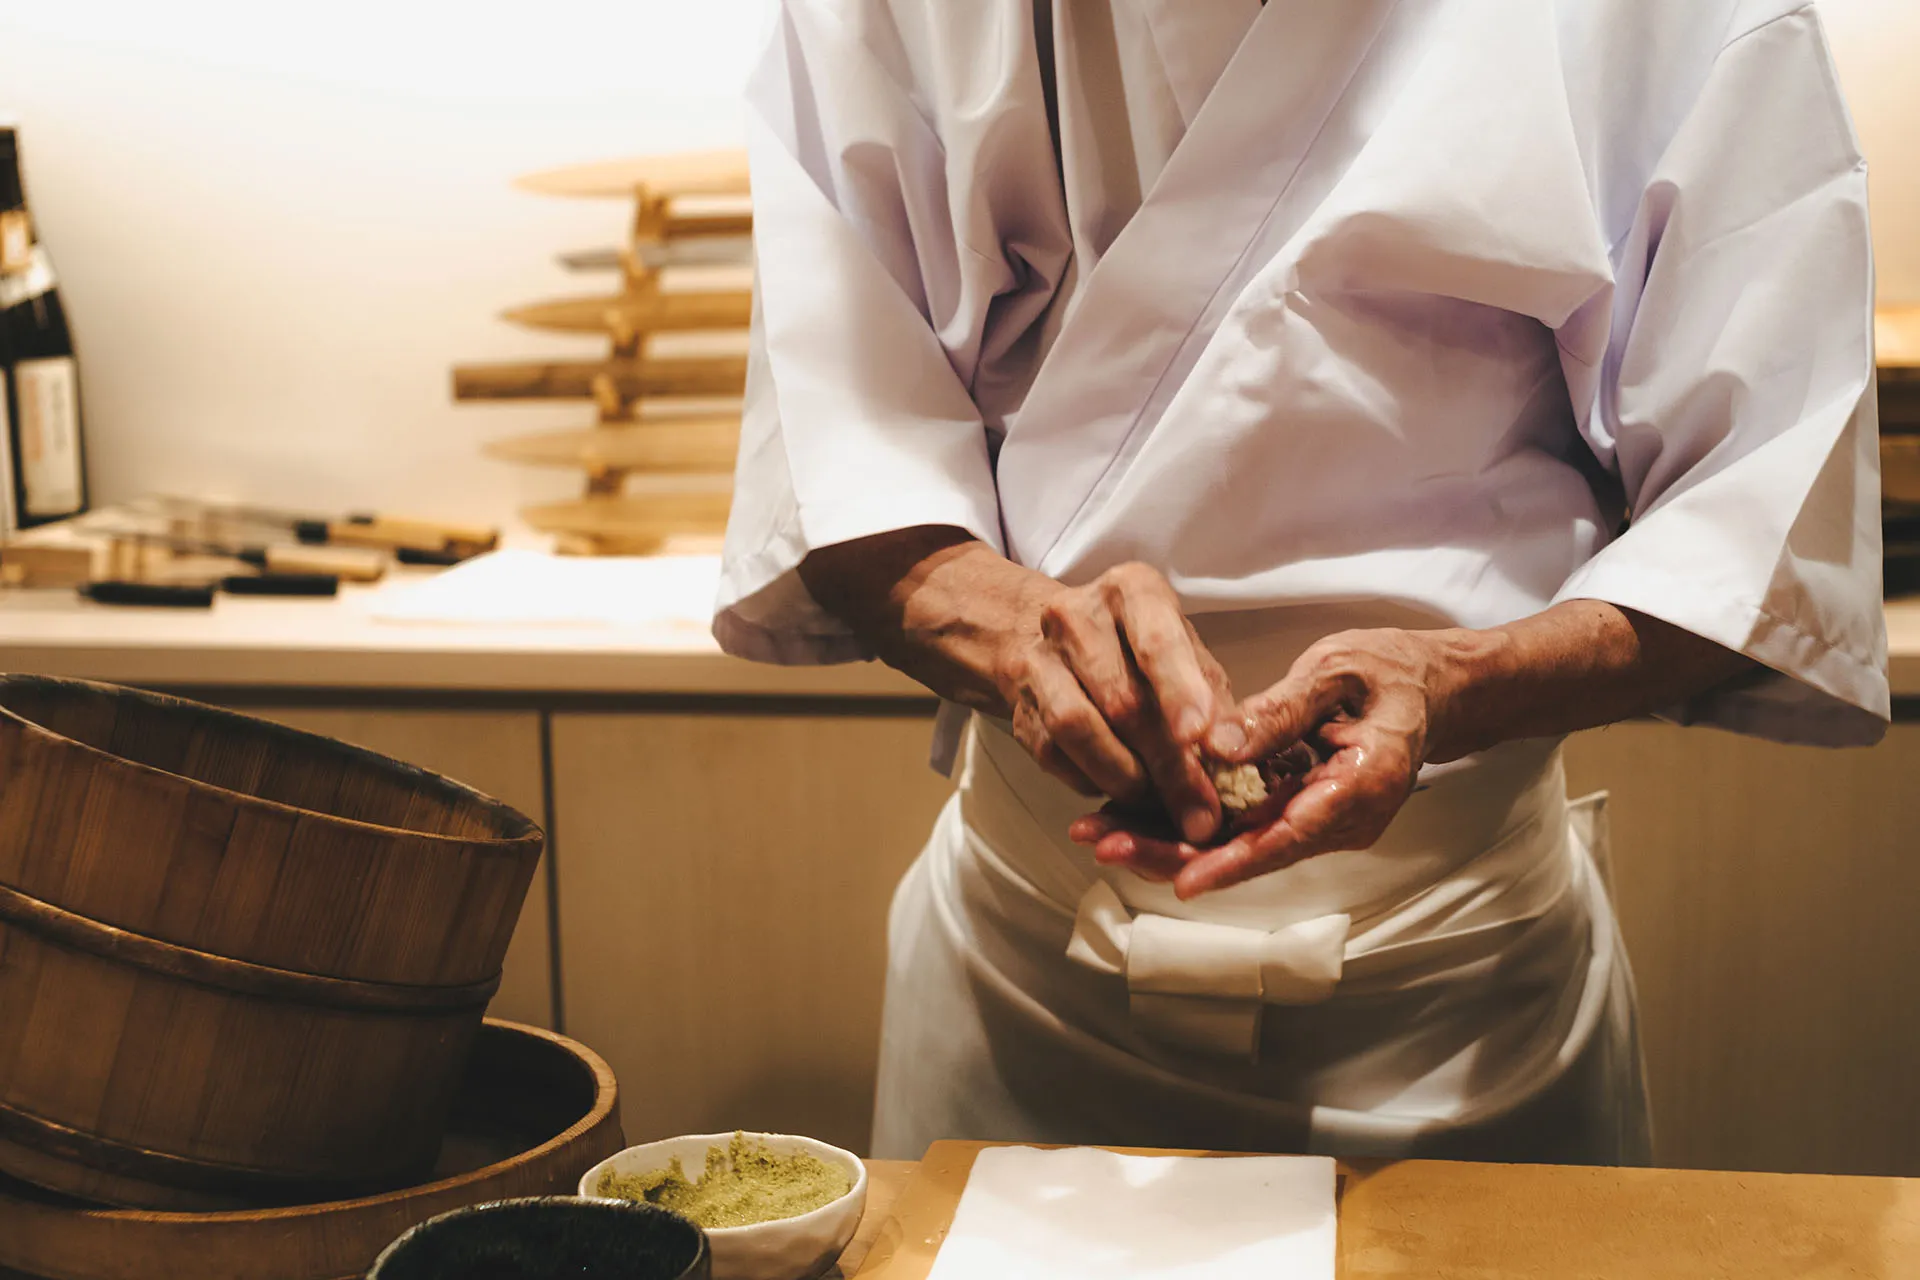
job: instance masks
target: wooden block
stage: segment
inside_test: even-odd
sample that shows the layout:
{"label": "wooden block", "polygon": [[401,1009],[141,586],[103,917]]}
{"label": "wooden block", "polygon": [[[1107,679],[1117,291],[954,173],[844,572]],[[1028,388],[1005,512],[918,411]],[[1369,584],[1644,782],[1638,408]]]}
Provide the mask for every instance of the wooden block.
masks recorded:
{"label": "wooden block", "polygon": [[24,587],[71,587],[83,584],[95,578],[94,568],[99,551],[96,546],[79,543],[58,545],[9,542],[0,547],[0,585]]}
{"label": "wooden block", "polygon": [[866,1208],[853,1238],[839,1260],[836,1268],[828,1273],[824,1280],[839,1280],[854,1274],[869,1252],[880,1227],[890,1219],[901,1191],[911,1182],[919,1168],[918,1161],[866,1160],[869,1180]]}
{"label": "wooden block", "polygon": [[[1758,1280],[1888,1280],[1920,1274],[1920,1181],[1412,1161],[1364,1161],[1340,1166],[1338,1276],[1343,1280],[1550,1280],[1577,1276],[1629,1280],[1691,1280],[1708,1275]],[[872,1241],[856,1276],[871,1280],[926,1280],[983,1143],[935,1143],[885,1219],[861,1232]],[[1165,1154],[1225,1156],[1221,1153],[1161,1152]]]}

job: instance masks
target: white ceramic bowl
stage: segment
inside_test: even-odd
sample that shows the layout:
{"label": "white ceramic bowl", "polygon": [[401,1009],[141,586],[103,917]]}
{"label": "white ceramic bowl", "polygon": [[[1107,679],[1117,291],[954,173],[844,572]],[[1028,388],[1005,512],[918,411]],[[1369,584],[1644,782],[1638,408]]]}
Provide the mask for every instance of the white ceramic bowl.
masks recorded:
{"label": "white ceramic bowl", "polygon": [[[851,1241],[864,1212],[868,1182],[865,1164],[850,1152],[806,1137],[748,1132],[747,1138],[763,1142],[777,1154],[807,1153],[848,1172],[854,1184],[841,1198],[804,1215],[741,1227],[707,1229],[712,1259],[712,1280],[813,1280],[831,1267]],[[597,1184],[607,1172],[627,1176],[664,1169],[676,1155],[690,1178],[700,1176],[710,1148],[726,1149],[734,1137],[733,1133],[679,1137],[628,1148],[595,1165],[580,1180],[578,1192],[581,1197],[598,1198]]]}

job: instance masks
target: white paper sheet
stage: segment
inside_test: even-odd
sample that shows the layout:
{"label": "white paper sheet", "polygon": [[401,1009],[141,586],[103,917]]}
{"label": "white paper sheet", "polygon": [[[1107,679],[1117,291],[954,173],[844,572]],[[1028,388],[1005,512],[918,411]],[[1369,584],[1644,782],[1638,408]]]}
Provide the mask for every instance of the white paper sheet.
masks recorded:
{"label": "white paper sheet", "polygon": [[683,626],[704,636],[708,628],[719,575],[718,556],[569,557],[528,550],[507,549],[472,559],[424,582],[381,593],[371,612],[380,622],[455,625],[577,627]]}
{"label": "white paper sheet", "polygon": [[1319,1157],[1186,1158],[1125,1156],[1086,1147],[1055,1151],[1018,1147],[985,1149],[978,1158],[929,1280],[1332,1280],[1336,1264],[1335,1162]]}

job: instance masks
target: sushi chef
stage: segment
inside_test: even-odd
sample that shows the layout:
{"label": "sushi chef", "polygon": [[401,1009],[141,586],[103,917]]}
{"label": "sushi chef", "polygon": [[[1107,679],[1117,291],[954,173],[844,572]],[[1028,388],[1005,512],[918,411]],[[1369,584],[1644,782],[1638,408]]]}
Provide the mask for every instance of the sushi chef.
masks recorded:
{"label": "sushi chef", "polygon": [[[1630,970],[1608,902],[1605,802],[1567,796],[1559,744],[1571,732],[1647,713],[1794,744],[1868,745],[1886,726],[1866,178],[1814,4],[1791,0],[785,0],[749,93],[759,290],[736,491],[714,631],[729,652],[779,664],[884,659],[944,699],[936,746],[959,786],[894,899],[875,1152],[909,1157],[945,1137],[1581,1162],[1644,1162],[1649,1140]],[[1217,779],[1290,750],[1299,764],[1252,828],[1224,822]]]}

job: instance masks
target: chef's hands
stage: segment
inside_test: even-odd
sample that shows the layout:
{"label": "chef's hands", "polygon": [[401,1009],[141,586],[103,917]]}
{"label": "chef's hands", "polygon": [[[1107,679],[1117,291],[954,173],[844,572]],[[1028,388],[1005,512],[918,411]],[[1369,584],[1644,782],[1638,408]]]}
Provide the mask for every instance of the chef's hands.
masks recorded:
{"label": "chef's hands", "polygon": [[1420,768],[1433,754],[1438,726],[1458,692],[1462,677],[1452,633],[1373,630],[1336,634],[1307,649],[1282,681],[1242,704],[1238,719],[1224,719],[1204,739],[1209,753],[1230,764],[1262,761],[1302,740],[1312,742],[1322,758],[1276,818],[1210,849],[1151,833],[1111,808],[1076,821],[1070,833],[1076,841],[1093,845],[1099,862],[1129,868],[1148,878],[1172,882],[1182,900],[1228,887],[1323,853],[1367,848],[1378,840],[1415,787]]}
{"label": "chef's hands", "polygon": [[949,699],[989,714],[1011,718],[1017,738],[1045,769],[1079,791],[1179,819],[1178,836],[1205,841],[1218,829],[1219,802],[1198,758],[1200,739],[1233,702],[1224,673],[1191,629],[1165,576],[1142,564],[1117,566],[1085,586],[1071,587],[1012,562],[962,529],[946,526],[919,526],[816,549],[799,566],[800,577],[814,600],[862,639],[877,656]]}
{"label": "chef's hands", "polygon": [[[966,707],[1014,717],[1023,741],[1048,768],[1078,788],[1123,797],[1125,805],[1076,821],[1071,832],[1106,862],[1172,881],[1183,898],[1219,889],[1326,852],[1367,847],[1379,837],[1412,790],[1421,764],[1451,761],[1513,739],[1559,736],[1675,705],[1729,682],[1757,678],[1764,669],[1738,652],[1672,624],[1600,600],[1566,599],[1530,617],[1486,630],[1364,630],[1329,637],[1303,655],[1284,680],[1239,708],[1239,724],[1195,731],[1197,705],[1208,719],[1232,716],[1225,677],[1188,625],[1162,576],[1144,566],[1122,566],[1083,588],[1070,588],[1009,560],[961,528],[918,526],[813,550],[798,568],[809,594],[885,661]],[[1215,848],[1198,847],[1216,831],[1217,798],[1192,749],[1204,738],[1229,763],[1263,760],[1299,740],[1312,741],[1324,756],[1274,819]],[[1138,814],[1180,814],[1180,832]]]}
{"label": "chef's hands", "polygon": [[1233,702],[1225,674],[1194,631],[1165,577],[1147,565],[1125,564],[1108,571],[1084,587],[1057,586],[1040,605],[1035,628],[1013,637],[995,665],[995,681],[1012,713],[1014,736],[1044,769],[1084,795],[1110,797],[1120,805],[1172,814],[1186,840],[1205,841],[1219,829],[1219,801],[1200,759],[1200,743]]}

